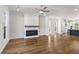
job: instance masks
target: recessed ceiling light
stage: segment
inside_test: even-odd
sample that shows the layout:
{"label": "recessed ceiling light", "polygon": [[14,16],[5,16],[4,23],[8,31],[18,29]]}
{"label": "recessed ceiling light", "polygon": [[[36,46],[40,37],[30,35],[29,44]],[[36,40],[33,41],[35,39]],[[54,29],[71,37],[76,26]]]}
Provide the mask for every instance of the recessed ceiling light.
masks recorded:
{"label": "recessed ceiling light", "polygon": [[74,11],[78,11],[77,7],[76,9],[75,7]]}

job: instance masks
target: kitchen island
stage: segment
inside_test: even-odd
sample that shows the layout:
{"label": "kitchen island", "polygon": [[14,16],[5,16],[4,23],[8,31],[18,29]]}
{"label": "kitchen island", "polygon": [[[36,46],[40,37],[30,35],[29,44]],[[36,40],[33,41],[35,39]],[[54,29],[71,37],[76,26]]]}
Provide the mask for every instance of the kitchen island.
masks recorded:
{"label": "kitchen island", "polygon": [[79,36],[79,30],[70,29],[68,30],[70,34],[71,35],[75,35]]}

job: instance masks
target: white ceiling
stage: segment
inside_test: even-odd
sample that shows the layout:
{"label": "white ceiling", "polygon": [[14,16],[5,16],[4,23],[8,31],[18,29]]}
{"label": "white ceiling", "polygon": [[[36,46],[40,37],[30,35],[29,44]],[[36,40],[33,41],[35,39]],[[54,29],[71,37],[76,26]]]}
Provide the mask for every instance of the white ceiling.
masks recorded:
{"label": "white ceiling", "polygon": [[[47,14],[49,14],[52,15],[50,14],[55,15],[59,15],[57,16],[63,15],[67,16],[68,15],[79,15],[79,9],[79,5],[45,5],[49,8],[47,9],[51,11]],[[20,11],[24,13],[38,13],[38,11],[34,8],[40,8],[40,5],[19,5],[20,7]],[[16,11],[17,7],[17,5],[9,5],[10,11]],[[75,7],[76,9],[77,7],[78,11],[74,11]]]}

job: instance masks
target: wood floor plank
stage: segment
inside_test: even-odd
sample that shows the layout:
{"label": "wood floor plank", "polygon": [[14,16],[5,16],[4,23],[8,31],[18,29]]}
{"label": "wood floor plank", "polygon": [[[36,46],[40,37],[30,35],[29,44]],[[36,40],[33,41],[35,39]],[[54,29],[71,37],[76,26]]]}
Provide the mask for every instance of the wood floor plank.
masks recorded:
{"label": "wood floor plank", "polygon": [[49,36],[42,36],[35,38],[25,39],[21,38],[23,39],[11,39],[10,41],[5,48],[2,53],[3,54],[70,54],[75,53],[73,54],[78,53],[79,53],[79,36],[75,36],[65,35],[51,35]]}

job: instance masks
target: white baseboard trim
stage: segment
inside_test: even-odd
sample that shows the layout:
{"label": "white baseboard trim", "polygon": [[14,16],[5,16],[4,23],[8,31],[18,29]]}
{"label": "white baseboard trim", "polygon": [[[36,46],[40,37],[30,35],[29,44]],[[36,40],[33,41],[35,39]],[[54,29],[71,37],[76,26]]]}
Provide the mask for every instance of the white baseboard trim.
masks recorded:
{"label": "white baseboard trim", "polygon": [[40,34],[40,36],[46,35],[47,36],[50,34]]}
{"label": "white baseboard trim", "polygon": [[34,35],[36,36],[32,36],[24,37],[24,39],[29,38],[35,38],[40,36],[38,35]]}
{"label": "white baseboard trim", "polygon": [[10,37],[10,39],[14,39],[21,38],[25,38],[23,37]]}
{"label": "white baseboard trim", "polygon": [[42,36],[47,34],[39,34],[39,36]]}
{"label": "white baseboard trim", "polygon": [[2,44],[0,50],[0,54],[1,54],[7,44],[8,44],[9,40],[10,39],[5,39]]}

